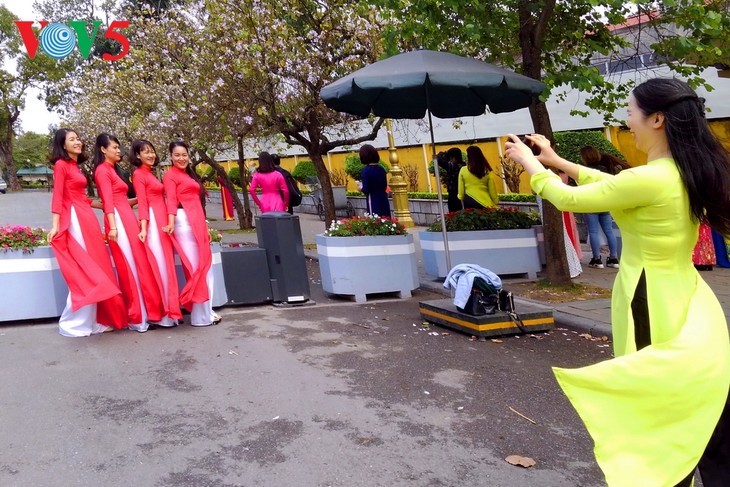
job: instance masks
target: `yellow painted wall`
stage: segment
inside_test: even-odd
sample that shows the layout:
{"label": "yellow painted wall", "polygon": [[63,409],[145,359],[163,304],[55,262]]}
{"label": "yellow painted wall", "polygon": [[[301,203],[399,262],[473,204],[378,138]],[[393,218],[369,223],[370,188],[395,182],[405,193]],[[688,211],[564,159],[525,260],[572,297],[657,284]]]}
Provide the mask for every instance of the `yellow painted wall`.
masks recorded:
{"label": "yellow painted wall", "polygon": [[[437,192],[435,176],[428,173],[428,169],[432,156],[431,144],[397,148],[399,164],[415,166],[419,169],[419,192]],[[616,127],[609,127],[609,133],[611,141],[632,166],[646,164],[646,155],[636,149],[631,133],[624,128]],[[494,170],[492,175],[499,193],[508,193],[505,183],[496,175],[500,172],[500,149],[507,140],[503,137],[473,144],[481,148],[490,164]],[[730,120],[710,121],[710,127],[730,151]],[[325,163],[330,170],[344,170],[345,159],[354,152],[332,153],[325,156]],[[291,172],[299,161],[310,159],[305,154],[281,158],[281,166]],[[458,144],[436,144],[436,152],[445,151],[452,147],[457,147],[463,151],[471,144]],[[522,174],[520,191],[526,193],[531,192],[527,175]],[[389,162],[389,150],[380,148],[379,153],[383,161]],[[357,190],[355,182],[348,177],[347,189],[353,191]],[[221,163],[228,170],[237,164],[234,160]],[[246,164],[255,167],[256,159],[247,159]]]}

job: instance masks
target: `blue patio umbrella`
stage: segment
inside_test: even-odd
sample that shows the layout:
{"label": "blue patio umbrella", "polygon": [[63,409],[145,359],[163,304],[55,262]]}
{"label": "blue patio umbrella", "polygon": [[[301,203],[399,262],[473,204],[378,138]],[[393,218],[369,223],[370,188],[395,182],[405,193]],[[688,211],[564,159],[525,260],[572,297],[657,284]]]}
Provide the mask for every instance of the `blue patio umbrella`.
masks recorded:
{"label": "blue patio umbrella", "polygon": [[[364,117],[371,113],[377,116],[391,118],[421,119],[428,115],[432,150],[434,159],[436,154],[431,115],[441,118],[451,118],[482,115],[488,110],[492,113],[510,112],[522,108],[528,107],[546,87],[542,82],[488,63],[444,52],[417,50],[396,55],[364,67],[326,86],[321,90],[320,95],[325,104],[334,110]],[[444,215],[441,218],[447,268],[451,268]],[[437,190],[440,208],[443,204],[441,185],[437,184]],[[436,179],[440,182],[438,164],[434,164]]]}

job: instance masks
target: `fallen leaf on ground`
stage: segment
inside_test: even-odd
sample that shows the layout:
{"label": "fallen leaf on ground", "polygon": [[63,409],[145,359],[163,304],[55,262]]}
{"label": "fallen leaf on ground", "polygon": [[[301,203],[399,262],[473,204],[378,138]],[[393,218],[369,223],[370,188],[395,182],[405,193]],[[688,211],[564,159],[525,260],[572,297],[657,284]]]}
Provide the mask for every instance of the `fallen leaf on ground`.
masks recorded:
{"label": "fallen leaf on ground", "polygon": [[518,455],[510,455],[504,459],[509,463],[516,466],[520,466],[526,468],[532,467],[536,464],[535,460],[529,457],[525,457]]}

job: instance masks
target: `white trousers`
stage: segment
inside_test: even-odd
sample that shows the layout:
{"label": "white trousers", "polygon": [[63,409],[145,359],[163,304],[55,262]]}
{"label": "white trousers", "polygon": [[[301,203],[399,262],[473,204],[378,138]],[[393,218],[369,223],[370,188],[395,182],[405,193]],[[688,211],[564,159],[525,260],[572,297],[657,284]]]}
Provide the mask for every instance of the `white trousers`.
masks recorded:
{"label": "white trousers", "polygon": [[[96,319],[97,311],[97,305],[93,304],[87,305],[80,308],[76,311],[72,311],[72,302],[70,291],[67,300],[66,305],[59,320],[59,332],[62,336],[73,337],[83,337],[101,333],[111,328],[111,327],[99,324]],[[85,251],[86,248],[83,236],[75,210],[72,205],[71,210],[70,226],[68,230],[71,237],[75,239]]]}
{"label": "white trousers", "polygon": [[[169,286],[167,270],[167,262],[165,258],[158,225],[153,211],[150,209],[147,231],[147,245],[154,256],[156,261],[163,287],[163,301],[167,308],[168,302],[168,294]],[[159,323],[160,326],[167,327],[171,327],[176,325],[177,321],[166,315]]]}
{"label": "white trousers", "polygon": [[141,309],[142,319],[141,323],[129,323],[129,330],[142,332],[147,331],[148,327],[147,320],[147,313],[142,293],[135,261],[130,242],[130,238],[139,239],[138,234],[128,235],[118,212],[115,210],[116,225],[117,231],[117,243],[121,250],[129,266],[134,277],[134,281]]}
{"label": "white trousers", "polygon": [[[198,244],[195,239],[193,231],[184,209],[178,209],[175,220],[174,235],[187,259],[189,260],[193,271],[197,270],[199,266],[199,255]],[[206,276],[206,282],[209,294],[209,298],[206,302],[193,304],[191,314],[191,326],[206,326],[211,324],[217,317],[212,308],[212,299],[214,287],[214,282],[212,268],[212,264]]]}

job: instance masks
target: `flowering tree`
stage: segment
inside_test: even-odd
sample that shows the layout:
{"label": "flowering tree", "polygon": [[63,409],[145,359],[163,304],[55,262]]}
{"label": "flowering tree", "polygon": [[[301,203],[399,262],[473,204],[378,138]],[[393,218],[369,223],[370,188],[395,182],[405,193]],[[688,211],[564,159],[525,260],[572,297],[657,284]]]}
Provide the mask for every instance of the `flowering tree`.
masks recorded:
{"label": "flowering tree", "polygon": [[[148,138],[157,148],[163,160],[166,143],[179,138],[190,144],[194,166],[202,161],[212,166],[233,196],[241,228],[252,228],[252,212],[247,198],[240,199],[224,168],[215,160],[215,154],[230,147],[251,132],[253,126],[246,97],[234,92],[234,80],[226,79],[214,70],[213,62],[221,53],[204,46],[212,47],[205,24],[206,15],[202,2],[187,2],[184,8],[161,11],[151,16],[149,10],[130,10],[123,14],[132,21],[127,33],[130,43],[129,54],[113,64],[97,60],[86,66],[68,121],[89,140],[97,133],[104,131],[113,133],[126,143],[136,138]],[[239,166],[244,164],[242,149],[239,153]],[[235,87],[245,94],[245,87],[238,83]],[[244,191],[247,183],[243,180]]]}
{"label": "flowering tree", "polygon": [[222,52],[227,52],[237,58],[234,63],[216,64],[216,71],[232,68],[235,74],[247,76],[251,82],[249,94],[255,107],[254,117],[262,135],[276,133],[282,135],[284,143],[303,147],[314,164],[322,187],[327,225],[335,219],[334,203],[329,173],[322,157],[335,147],[355,145],[375,138],[383,120],[376,120],[367,134],[358,135],[352,117],[336,113],[325,106],[318,95],[323,86],[377,59],[381,52],[377,25],[369,10],[347,0],[224,0],[208,3],[211,28]]}

